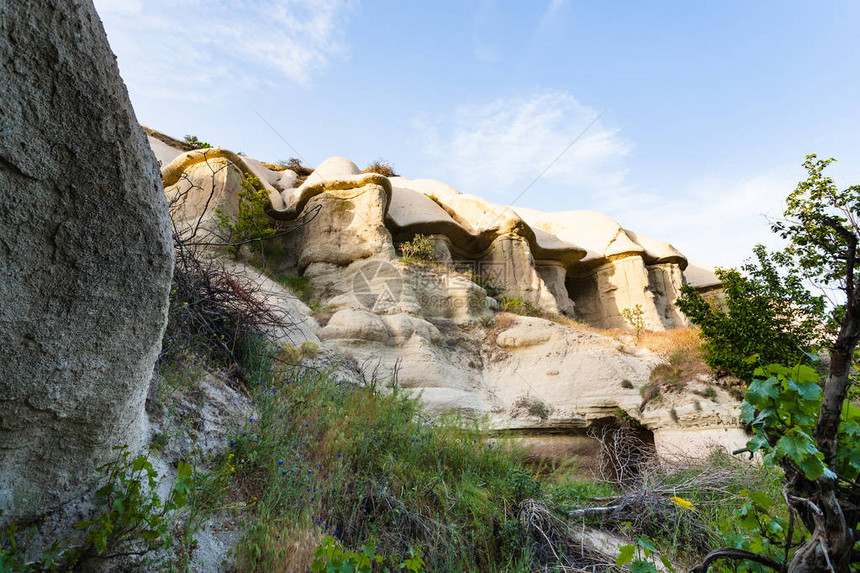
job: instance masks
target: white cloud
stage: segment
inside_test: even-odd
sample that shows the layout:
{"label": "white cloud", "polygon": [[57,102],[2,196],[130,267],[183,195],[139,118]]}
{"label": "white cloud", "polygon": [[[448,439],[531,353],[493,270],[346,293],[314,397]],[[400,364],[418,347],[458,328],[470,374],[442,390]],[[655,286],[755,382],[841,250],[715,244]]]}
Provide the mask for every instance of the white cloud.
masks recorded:
{"label": "white cloud", "polygon": [[284,78],[303,85],[310,84],[314,73],[327,65],[331,58],[345,52],[341,31],[349,0],[228,0],[212,1],[190,0],[95,0],[126,83],[137,93],[156,98],[211,102],[214,97],[260,87]]}
{"label": "white cloud", "polygon": [[750,256],[754,245],[760,242],[774,249],[781,244],[781,239],[770,231],[769,220],[782,216],[783,200],[796,185],[796,171],[788,168],[740,178],[706,178],[663,194],[625,193],[604,202],[601,209],[616,219],[625,227],[673,244],[689,258],[720,266],[737,266]]}
{"label": "white cloud", "polygon": [[[706,176],[688,183],[680,182],[675,188],[649,192],[630,177],[623,163],[632,146],[619,131],[598,120],[515,204],[550,212],[577,209],[598,210],[619,221],[624,227],[673,244],[689,257],[714,265],[737,266],[749,257],[756,242],[776,248],[781,240],[770,232],[769,220],[782,214],[782,201],[804,174],[792,165],[747,176],[715,178]],[[473,193],[503,204],[513,201],[542,172],[598,114],[565,92],[541,92],[526,98],[499,99],[486,104],[459,107],[452,116],[416,126],[427,137],[425,151],[433,164],[428,172],[466,193]]]}
{"label": "white cloud", "polygon": [[540,186],[585,192],[612,190],[623,186],[625,172],[621,161],[631,146],[619,135],[619,130],[608,128],[599,119],[570,147],[571,142],[598,117],[597,111],[580,103],[568,93],[552,91],[537,93],[525,98],[503,98],[481,105],[460,106],[452,116],[418,126],[427,138],[425,152],[439,176],[465,192],[475,193],[500,202],[510,201],[547,168],[540,180]]}

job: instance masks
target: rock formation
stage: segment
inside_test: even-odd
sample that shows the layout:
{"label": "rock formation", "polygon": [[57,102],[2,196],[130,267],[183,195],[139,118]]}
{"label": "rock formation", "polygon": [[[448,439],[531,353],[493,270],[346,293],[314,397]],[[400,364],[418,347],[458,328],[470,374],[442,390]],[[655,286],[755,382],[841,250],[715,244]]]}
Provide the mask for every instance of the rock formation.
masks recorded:
{"label": "rock formation", "polygon": [[[267,258],[269,272],[305,275],[315,286],[317,305],[325,310],[314,320],[309,310],[302,314],[304,339],[322,344],[322,348],[349,358],[364,379],[385,382],[394,378],[399,386],[419,392],[428,411],[457,410],[469,416],[485,417],[495,429],[520,435],[539,452],[565,456],[594,453],[596,441],[587,436],[588,429],[621,415],[640,421],[659,450],[665,453],[710,441],[742,446],[746,439],[738,424],[733,399],[720,389],[716,403],[686,395],[669,396],[660,404],[644,404],[640,393],[662,358],[622,340],[597,333],[596,329],[626,326],[620,311],[640,305],[649,329],[660,330],[687,325],[673,303],[685,281],[706,292],[720,286],[711,268],[692,264],[671,245],[625,229],[604,214],[582,211],[549,214],[522,208],[510,209],[459,191],[438,181],[363,173],[344,157],[325,160],[305,181],[224,150],[167,151],[151,138],[151,143],[168,161],[162,169],[167,196],[186,193],[190,204],[234,210],[238,178],[250,175],[258,177],[269,192],[273,219],[304,222],[299,229],[279,239],[284,256]],[[395,255],[395,245],[412,239],[417,233],[433,239],[436,265],[406,265]],[[593,328],[571,328],[569,321],[495,313],[501,296],[520,300],[552,316],[566,315]],[[235,170],[235,177],[212,180],[213,169]],[[185,214],[190,228],[201,213],[196,207]]]}
{"label": "rock formation", "polygon": [[165,323],[173,256],[166,204],[155,159],[138,124],[99,19],[90,0],[35,0],[26,2],[4,2],[0,8],[0,272],[0,341],[0,506],[3,521],[47,508],[90,487],[99,474],[94,469],[115,457],[114,445],[138,446],[145,437],[144,402]]}

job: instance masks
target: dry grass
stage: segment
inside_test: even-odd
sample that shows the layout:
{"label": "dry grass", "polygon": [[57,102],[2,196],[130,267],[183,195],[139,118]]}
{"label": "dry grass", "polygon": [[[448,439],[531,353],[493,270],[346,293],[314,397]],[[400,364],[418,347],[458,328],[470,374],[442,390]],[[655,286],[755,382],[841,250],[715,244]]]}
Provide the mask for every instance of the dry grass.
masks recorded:
{"label": "dry grass", "polygon": [[696,327],[690,327],[686,328],[677,328],[658,332],[652,331],[644,331],[641,336],[640,345],[656,353],[668,355],[676,351],[682,351],[700,356],[702,355],[700,349],[702,342],[699,336],[700,330]]}
{"label": "dry grass", "polygon": [[399,176],[395,173],[393,165],[389,162],[382,159],[378,159],[366,167],[361,173],[376,173],[388,177],[396,177]]}
{"label": "dry grass", "polygon": [[643,346],[663,356],[668,362],[659,366],[652,372],[651,381],[658,382],[666,386],[682,388],[687,382],[700,375],[708,375],[713,372],[704,361],[701,349],[702,342],[698,335],[698,329],[694,328],[668,330],[663,332],[649,332],[644,334],[642,340]]}
{"label": "dry grass", "polygon": [[287,170],[288,168],[286,165],[276,164],[265,162],[260,162],[263,166],[270,170],[280,172]]}
{"label": "dry grass", "polygon": [[185,151],[191,151],[198,148],[188,143],[177,139],[143,125],[141,125],[142,130],[148,135],[172,147]]}

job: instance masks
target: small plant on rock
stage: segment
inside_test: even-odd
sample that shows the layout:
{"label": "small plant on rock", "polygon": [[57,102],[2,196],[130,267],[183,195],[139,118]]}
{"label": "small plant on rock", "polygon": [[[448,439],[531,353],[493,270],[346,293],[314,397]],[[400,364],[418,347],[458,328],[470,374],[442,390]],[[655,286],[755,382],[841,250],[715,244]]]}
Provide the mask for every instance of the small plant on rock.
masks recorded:
{"label": "small plant on rock", "polygon": [[399,244],[398,246],[401,253],[403,262],[408,263],[419,263],[432,262],[436,260],[435,251],[435,241],[431,238],[421,234],[417,234],[410,240]]}
{"label": "small plant on rock", "polygon": [[549,406],[543,401],[530,395],[525,395],[518,398],[514,403],[514,409],[517,410],[523,409],[528,415],[540,418],[541,420],[545,420],[549,417],[551,410]]}
{"label": "small plant on rock", "polygon": [[510,297],[506,296],[499,299],[501,310],[517,314],[528,316],[533,316],[537,317],[543,314],[540,308],[529,302],[524,300],[520,297]]}
{"label": "small plant on rock", "polygon": [[214,147],[210,143],[199,140],[196,135],[186,135],[183,140],[188,144],[196,148],[201,149],[205,149]]}
{"label": "small plant on rock", "polygon": [[389,162],[383,159],[378,159],[366,167],[361,173],[375,173],[383,175],[387,177],[395,177],[399,176],[395,173],[393,165]]}
{"label": "small plant on rock", "polygon": [[266,209],[270,206],[267,190],[263,189],[259,179],[253,176],[249,176],[240,183],[242,190],[238,193],[239,201],[239,208],[235,221],[220,208],[216,208],[215,213],[221,226],[228,234],[228,241],[235,256],[238,257],[242,245],[250,243],[252,249],[262,252],[263,240],[274,236],[277,232],[271,220],[266,213]]}
{"label": "small plant on rock", "polygon": [[637,342],[641,337],[642,333],[646,327],[645,314],[640,304],[636,304],[633,308],[626,308],[621,311],[621,315],[625,320],[635,331]]}

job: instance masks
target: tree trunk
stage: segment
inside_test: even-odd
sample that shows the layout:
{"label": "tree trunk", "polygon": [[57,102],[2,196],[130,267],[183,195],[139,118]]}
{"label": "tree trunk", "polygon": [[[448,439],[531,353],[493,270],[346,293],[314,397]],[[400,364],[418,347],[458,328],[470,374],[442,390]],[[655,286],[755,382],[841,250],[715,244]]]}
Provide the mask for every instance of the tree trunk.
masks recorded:
{"label": "tree trunk", "polygon": [[[837,480],[823,475],[810,485],[816,491],[805,501],[799,501],[798,510],[811,513],[814,526],[811,538],[797,550],[788,568],[788,573],[806,573],[830,571],[837,573],[848,573],[854,543],[853,524],[848,524],[836,494]],[[860,307],[857,290],[849,294],[845,317],[831,353],[831,363],[824,387],[824,395],[814,436],[827,466],[834,470],[836,455],[838,430],[849,384],[850,368],[854,350],[860,338]],[[794,488],[796,496],[804,494],[797,489],[807,489],[805,484],[800,488],[798,483]]]}

